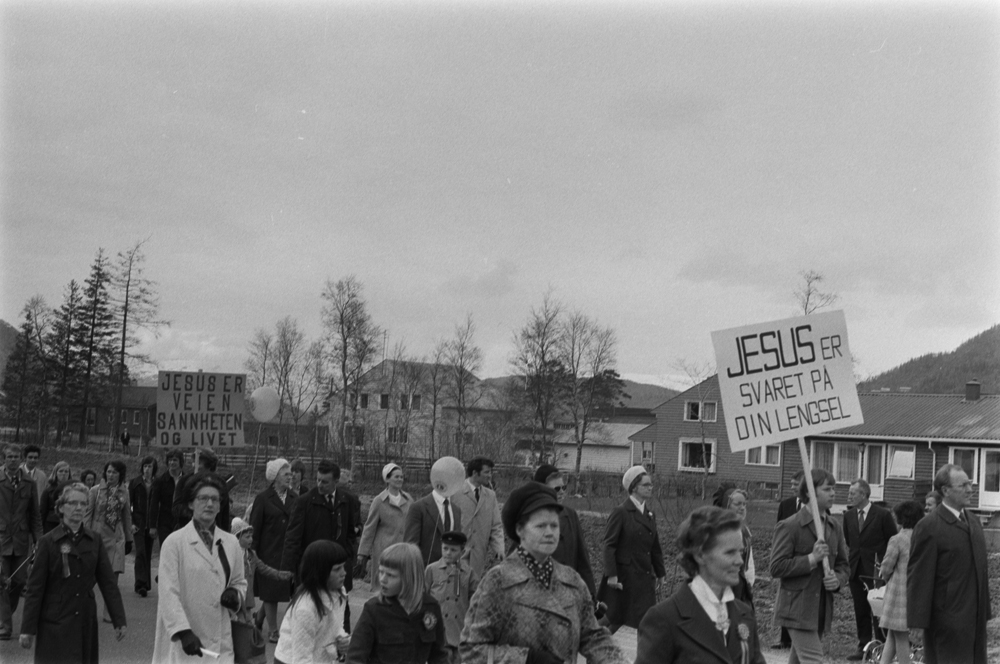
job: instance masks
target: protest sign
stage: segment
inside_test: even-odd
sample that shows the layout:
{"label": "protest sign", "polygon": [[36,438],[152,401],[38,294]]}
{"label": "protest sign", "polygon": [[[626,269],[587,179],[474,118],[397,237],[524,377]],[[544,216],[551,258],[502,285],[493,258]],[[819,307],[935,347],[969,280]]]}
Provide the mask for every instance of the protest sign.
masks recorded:
{"label": "protest sign", "polygon": [[164,447],[192,448],[207,447],[244,447],[243,419],[246,378],[244,374],[226,374],[195,372],[179,372],[159,371],[157,391],[157,426],[156,443]]}
{"label": "protest sign", "polygon": [[712,332],[712,339],[715,350],[721,396],[731,451],[737,452],[864,423],[854,380],[845,319],[842,310]]}

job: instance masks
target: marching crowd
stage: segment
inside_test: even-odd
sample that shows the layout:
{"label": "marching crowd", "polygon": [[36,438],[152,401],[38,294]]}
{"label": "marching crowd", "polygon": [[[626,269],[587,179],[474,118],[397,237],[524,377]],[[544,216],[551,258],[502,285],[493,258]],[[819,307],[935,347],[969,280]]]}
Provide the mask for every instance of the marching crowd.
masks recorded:
{"label": "marching crowd", "polygon": [[[620,664],[628,660],[611,635],[623,625],[638,629],[636,664],[719,662],[763,663],[753,593],[757,573],[752,534],[745,522],[748,496],[742,489],[721,487],[713,504],[693,510],[673,535],[688,582],[659,604],[656,591],[667,574],[656,519],[650,507],[654,480],[641,465],[630,468],[621,479],[626,499],[609,514],[603,539],[603,575],[596,579],[578,514],[564,502],[567,479],[555,466],[543,465],[501,505],[491,487],[494,462],[484,458],[438,460],[431,469],[432,493],[416,500],[403,489],[404,469],[390,462],[381,470],[386,489],[375,496],[363,522],[359,498],[343,484],[338,464],[324,459],[308,479],[302,462],[276,459],[266,464],[267,486],[241,516],[231,516],[229,489],[210,450],[201,451],[196,472],[184,474],[184,453],[171,449],[161,475],[155,457],[142,458],[140,474],[126,484],[126,466],[117,459],[73,479],[68,463],[56,462],[49,478],[38,467],[40,448],[6,444],[0,476],[0,641],[13,638],[12,614],[23,599],[19,641],[40,662],[99,662],[98,620],[112,623],[117,640],[127,637],[126,617],[118,582],[127,554],[135,552],[135,592],[143,597],[156,588],[157,616],[152,661],[265,662],[265,640],[275,644],[274,664],[345,661],[360,664],[565,664],[582,655],[592,664]],[[985,540],[978,518],[967,511],[972,485],[962,468],[948,464],[939,469],[925,506],[907,500],[888,510],[872,503],[869,485],[860,478],[851,485],[843,518],[831,516],[837,482],[828,471],[813,469],[818,525],[801,472],[794,482],[795,495],[781,503],[767,570],[780,583],[773,612],[791,663],[823,661],[822,637],[832,626],[834,593],[850,591],[856,616],[859,660],[875,636],[885,641],[882,663],[910,661],[909,629],[923,630],[924,662],[986,663],[986,622],[990,616]],[[348,595],[367,575],[374,595],[352,621]],[[882,616],[872,616],[867,591],[879,578],[887,582]],[[159,568],[151,570],[151,552],[159,540]],[[99,619],[95,587],[104,599]],[[279,622],[280,603],[289,603]]]}

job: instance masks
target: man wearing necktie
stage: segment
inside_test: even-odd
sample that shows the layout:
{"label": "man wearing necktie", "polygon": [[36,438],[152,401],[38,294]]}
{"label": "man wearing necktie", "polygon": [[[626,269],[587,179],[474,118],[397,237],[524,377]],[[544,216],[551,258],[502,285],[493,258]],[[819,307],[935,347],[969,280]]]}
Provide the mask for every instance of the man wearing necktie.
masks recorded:
{"label": "man wearing necktie", "polygon": [[445,482],[434,482],[432,493],[413,502],[405,516],[403,541],[416,544],[422,552],[425,566],[441,559],[441,535],[452,530],[461,531],[462,517],[462,509],[446,496],[447,487]]}
{"label": "man wearing necktie", "polygon": [[[868,599],[866,583],[871,586],[876,575],[875,562],[884,558],[889,539],[898,532],[890,511],[870,503],[870,485],[863,479],[857,479],[851,484],[848,494],[848,502],[851,506],[843,515],[844,536],[849,550],[849,562],[851,569],[849,584],[853,601],[858,638],[858,646],[855,653],[848,656],[848,661],[859,661],[863,658],[865,646],[873,639],[873,617]],[[875,624],[874,629],[880,640],[884,641],[884,633]]]}
{"label": "man wearing necktie", "polygon": [[465,558],[476,576],[481,577],[487,570],[491,552],[497,560],[503,559],[505,542],[499,504],[495,493],[489,486],[492,480],[494,461],[480,456],[472,459],[466,464],[465,472],[466,478],[461,489],[452,498],[453,504],[460,508],[462,514],[461,531],[469,538],[465,551]]}
{"label": "man wearing necktie", "polygon": [[991,616],[985,538],[979,519],[967,511],[973,488],[968,476],[960,466],[947,463],[936,473],[933,488],[943,496],[943,502],[918,522],[913,531],[907,581],[907,619],[909,628],[924,629],[924,661],[928,664],[987,664],[986,625]]}
{"label": "man wearing necktie", "polygon": [[[340,544],[348,554],[344,587],[348,592],[353,588],[352,573],[357,550],[359,525],[351,498],[345,489],[338,490],[340,468],[333,460],[323,459],[317,466],[316,486],[298,498],[294,505],[286,532],[280,568],[298,574],[302,553],[310,543],[320,540],[328,540]],[[350,620],[349,607],[345,607],[345,630],[350,630]]]}

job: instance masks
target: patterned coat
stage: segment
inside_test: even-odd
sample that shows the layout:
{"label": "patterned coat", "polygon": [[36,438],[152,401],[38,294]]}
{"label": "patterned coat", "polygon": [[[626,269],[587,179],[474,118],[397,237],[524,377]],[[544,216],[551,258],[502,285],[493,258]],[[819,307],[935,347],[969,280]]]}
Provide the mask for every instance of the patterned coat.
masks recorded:
{"label": "patterned coat", "polygon": [[103,481],[98,485],[93,487],[90,491],[89,502],[84,522],[87,527],[100,535],[107,550],[114,572],[123,574],[125,567],[125,555],[126,542],[133,542],[132,525],[129,492],[120,482],[114,490],[118,492],[121,503],[121,511],[115,528],[111,528],[105,520],[105,511],[109,495],[107,484]]}
{"label": "patterned coat", "polygon": [[578,653],[583,654],[589,664],[628,664],[627,658],[614,642],[609,632],[597,624],[587,588],[580,576],[570,568],[555,561],[551,587],[547,589],[541,587],[518,555],[510,555],[500,564],[487,572],[472,600],[461,636],[460,656],[463,664],[523,664],[530,648],[545,649],[566,662],[576,662]]}
{"label": "patterned coat", "polygon": [[903,631],[908,630],[906,609],[907,577],[907,570],[910,553],[912,529],[903,529],[889,540],[885,556],[881,565],[880,574],[882,578],[888,580],[884,600],[883,611],[879,622],[880,628]]}

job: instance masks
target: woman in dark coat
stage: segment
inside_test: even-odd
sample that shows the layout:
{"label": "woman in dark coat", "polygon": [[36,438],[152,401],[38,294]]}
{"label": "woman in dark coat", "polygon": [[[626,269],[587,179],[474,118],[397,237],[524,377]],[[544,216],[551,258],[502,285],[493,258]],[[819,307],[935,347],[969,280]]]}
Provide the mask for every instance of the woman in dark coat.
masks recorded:
{"label": "woman in dark coat", "polygon": [[[280,569],[286,531],[293,506],[298,496],[289,489],[291,478],[290,463],[281,458],[270,461],[266,466],[265,477],[272,485],[257,495],[252,506],[249,523],[253,530],[252,549],[266,566]],[[247,579],[248,583],[254,583],[254,595],[261,600],[264,613],[270,625],[270,641],[278,642],[277,603],[290,601],[290,583],[256,574],[254,579]],[[262,624],[259,617],[257,623]]]}
{"label": "woman in dark coat", "polygon": [[677,543],[680,554],[677,559],[691,580],[669,598],[648,611],[639,626],[636,664],[766,664],[760,649],[756,622],[751,607],[734,596],[734,588],[738,583],[743,560],[742,521],[735,512],[712,506],[704,506],[693,511],[679,528]]}
{"label": "woman in dark coat", "polygon": [[62,523],[39,540],[36,555],[24,594],[24,612],[21,627],[20,645],[29,650],[37,639],[34,659],[36,663],[96,664],[99,660],[97,608],[94,593],[95,583],[99,586],[112,619],[117,640],[124,638],[126,631],[126,618],[116,576],[100,535],[82,525],[90,494],[84,484],[67,484],[57,502],[58,509],[63,518]]}
{"label": "woman in dark coat", "polygon": [[629,495],[623,504],[613,510],[609,517],[604,537],[604,575],[597,597],[609,606],[604,620],[613,634],[622,625],[637,628],[647,610],[655,604],[657,586],[666,573],[662,552],[656,528],[656,521],[647,504],[652,494],[652,482],[644,467],[634,466],[624,473],[623,486]]}
{"label": "woman in dark coat", "polygon": [[61,523],[61,516],[55,507],[63,487],[71,478],[71,466],[65,461],[59,461],[55,465],[46,487],[40,496],[39,511],[42,522],[42,533],[47,533]]}

